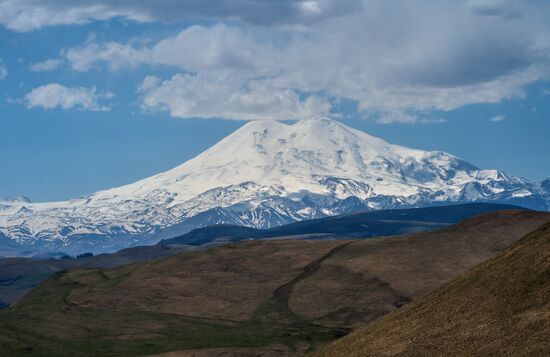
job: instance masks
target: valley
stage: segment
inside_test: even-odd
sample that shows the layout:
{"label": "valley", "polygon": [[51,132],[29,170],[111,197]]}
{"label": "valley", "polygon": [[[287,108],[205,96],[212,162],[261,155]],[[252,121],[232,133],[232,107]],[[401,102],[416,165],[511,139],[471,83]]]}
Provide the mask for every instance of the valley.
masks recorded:
{"label": "valley", "polygon": [[478,214],[518,208],[513,206],[483,203],[473,204],[440,206],[410,209],[370,211],[301,222],[262,230],[239,226],[217,225],[196,229],[186,234],[161,241],[155,245],[127,248],[115,253],[106,253],[93,256],[83,256],[72,260],[64,253],[58,253],[58,258],[45,259],[39,256],[28,258],[19,257],[0,259],[0,304],[9,305],[15,302],[31,289],[59,270],[81,268],[110,268],[165,257],[187,251],[207,248],[218,245],[245,240],[286,239],[331,239],[368,238],[434,230],[443,228]]}
{"label": "valley", "polygon": [[57,272],[12,307],[0,311],[0,347],[13,355],[148,355],[178,351],[200,350],[203,355],[234,351],[236,356],[254,352],[280,356],[301,355],[323,347],[329,342],[395,311],[399,311],[480,263],[500,253],[527,234],[550,220],[549,214],[544,212],[508,210],[478,215],[446,228],[429,232],[390,237],[344,240],[249,240],[108,269],[80,269]]}

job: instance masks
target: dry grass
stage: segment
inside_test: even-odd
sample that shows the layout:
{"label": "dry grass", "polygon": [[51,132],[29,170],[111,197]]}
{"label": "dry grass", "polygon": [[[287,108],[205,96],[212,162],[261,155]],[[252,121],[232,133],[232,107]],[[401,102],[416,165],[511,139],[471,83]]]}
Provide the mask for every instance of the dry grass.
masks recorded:
{"label": "dry grass", "polygon": [[122,307],[205,318],[211,318],[241,321],[250,319],[258,307],[272,295],[274,290],[300,273],[305,265],[341,243],[337,241],[278,241],[269,243],[259,242],[248,242],[229,245],[206,251],[189,254],[182,254],[162,260],[105,271],[107,278],[92,284],[73,278],[84,286],[72,290],[67,298],[68,302],[82,306],[100,308],[113,308]]}
{"label": "dry grass", "polygon": [[371,324],[365,328],[333,343],[315,356],[449,356],[454,355],[477,356],[550,356],[550,224],[530,234],[499,256],[477,266],[472,270],[416,302]]}
{"label": "dry grass", "polygon": [[170,352],[152,356],[149,357],[288,357],[295,356],[297,351],[294,351],[283,345],[277,346],[268,346],[264,348],[253,349],[233,348],[213,349],[191,350]]}
{"label": "dry grass", "polygon": [[408,301],[416,299],[434,290],[442,284],[463,273],[472,267],[499,253],[525,235],[549,220],[550,214],[536,212],[505,211],[496,213],[484,214],[470,219],[444,230],[407,236],[380,238],[358,241],[325,262],[319,272],[314,276],[299,283],[296,287],[290,301],[290,307],[297,313],[324,324],[338,323],[355,328],[396,309]]}
{"label": "dry grass", "polygon": [[[289,241],[282,240],[243,242],[112,269],[81,269],[58,273],[28,295],[12,308],[0,312],[0,350],[10,355],[143,355],[176,351],[202,350],[195,355],[229,355],[239,353],[289,354],[300,355],[335,338],[347,328],[357,328],[429,292],[484,260],[495,255],[530,231],[550,220],[550,214],[538,212],[512,211],[486,214],[441,231],[406,236],[355,241]],[[536,316],[526,311],[521,320],[527,327]],[[267,348],[275,344],[286,346],[286,350]]]}

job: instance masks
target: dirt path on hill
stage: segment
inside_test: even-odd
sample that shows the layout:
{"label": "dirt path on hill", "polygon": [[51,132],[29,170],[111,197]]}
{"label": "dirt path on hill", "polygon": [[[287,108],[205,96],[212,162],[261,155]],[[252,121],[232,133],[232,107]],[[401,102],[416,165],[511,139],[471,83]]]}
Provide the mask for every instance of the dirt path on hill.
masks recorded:
{"label": "dirt path on hill", "polygon": [[320,268],[323,261],[331,257],[354,242],[347,242],[332,249],[327,253],[304,267],[303,272],[285,284],[279,287],[275,290],[272,298],[279,313],[286,319],[297,322],[306,322],[298,316],[290,309],[289,304],[290,296],[296,284],[317,272]]}
{"label": "dirt path on hill", "polygon": [[325,260],[333,256],[354,242],[352,241],[336,246],[319,258],[306,265],[301,273],[288,282],[278,287],[274,292],[271,298],[259,307],[253,319],[258,320],[270,320],[273,322],[291,325],[298,330],[305,336],[310,335],[329,335],[335,337],[340,337],[348,334],[351,330],[347,328],[334,328],[313,324],[294,313],[289,306],[289,302],[290,296],[296,284],[312,275],[318,271]]}

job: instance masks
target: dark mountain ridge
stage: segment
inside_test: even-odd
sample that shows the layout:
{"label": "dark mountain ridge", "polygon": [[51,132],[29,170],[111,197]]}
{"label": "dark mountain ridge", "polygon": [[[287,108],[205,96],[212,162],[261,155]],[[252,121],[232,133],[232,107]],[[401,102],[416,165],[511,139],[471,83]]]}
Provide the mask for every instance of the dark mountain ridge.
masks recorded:
{"label": "dark mountain ridge", "polygon": [[214,225],[196,229],[184,235],[159,242],[160,245],[181,244],[199,245],[217,241],[229,241],[234,242],[247,239],[266,239],[278,237],[293,237],[302,236],[309,239],[331,239],[340,237],[351,238],[367,238],[427,231],[445,227],[481,213],[505,210],[527,210],[521,207],[503,204],[485,203],[470,203],[472,204],[449,205],[407,209],[396,209],[373,211],[366,211],[331,217],[302,221],[268,229],[259,229],[230,225]]}

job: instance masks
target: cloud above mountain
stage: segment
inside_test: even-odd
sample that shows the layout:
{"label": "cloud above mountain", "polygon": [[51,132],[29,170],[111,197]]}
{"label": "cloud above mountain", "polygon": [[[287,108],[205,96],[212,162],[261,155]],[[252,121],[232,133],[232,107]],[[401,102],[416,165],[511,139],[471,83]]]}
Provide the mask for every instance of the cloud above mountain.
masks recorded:
{"label": "cloud above mountain", "polygon": [[146,77],[138,90],[141,95],[141,107],[147,111],[164,110],[169,112],[171,116],[181,118],[223,118],[245,120],[270,119],[294,119],[313,118],[325,116],[330,112],[330,102],[325,98],[312,95],[302,98],[293,90],[274,88],[259,81],[249,81],[231,73],[217,73],[178,74],[167,80],[163,81],[153,76]]}
{"label": "cloud above mountain", "polygon": [[170,68],[178,73],[149,78],[137,86],[141,107],[150,110],[166,110],[175,118],[220,117],[242,119],[282,117],[315,116],[338,112],[336,105],[342,99],[354,100],[360,115],[369,116],[374,112],[381,122],[415,122],[418,114],[427,111],[448,111],[475,103],[497,103],[507,99],[526,96],[524,86],[550,78],[550,28],[546,15],[550,14],[550,4],[535,1],[523,2],[508,0],[472,0],[465,2],[427,0],[422,2],[368,0],[270,1],[262,0],[184,1],[157,1],[153,7],[146,1],[99,1],[53,0],[46,3],[32,0],[7,1],[0,4],[0,23],[15,31],[29,31],[49,25],[77,24],[120,17],[129,21],[146,22],[158,21],[175,22],[185,19],[212,19],[214,24],[189,26],[177,33],[155,41],[88,41],[79,46],[63,49],[59,59],[52,59],[36,68],[45,70],[66,61],[73,71],[83,72],[107,69],[112,71],[143,66]]}
{"label": "cloud above mountain", "polygon": [[74,108],[92,111],[108,111],[111,107],[98,103],[103,99],[113,98],[113,93],[98,93],[95,87],[91,88],[77,87],[67,87],[57,83],[51,83],[35,88],[24,97],[23,101],[28,108],[40,107],[44,109],[52,109],[58,107],[66,110]]}

